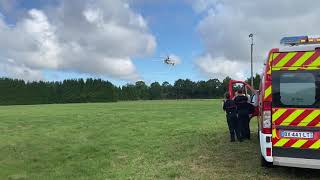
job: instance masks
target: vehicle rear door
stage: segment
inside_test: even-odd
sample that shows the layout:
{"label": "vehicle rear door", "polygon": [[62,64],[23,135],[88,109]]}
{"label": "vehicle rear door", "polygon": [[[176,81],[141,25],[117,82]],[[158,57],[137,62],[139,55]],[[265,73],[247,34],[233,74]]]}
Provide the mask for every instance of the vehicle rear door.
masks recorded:
{"label": "vehicle rear door", "polygon": [[320,65],[320,57],[314,52],[289,52],[284,53],[278,53],[273,56],[275,56],[272,65],[272,126],[273,156],[280,157],[302,158],[311,159],[320,159],[320,155],[319,151],[320,145],[320,101],[320,69],[316,66]]}

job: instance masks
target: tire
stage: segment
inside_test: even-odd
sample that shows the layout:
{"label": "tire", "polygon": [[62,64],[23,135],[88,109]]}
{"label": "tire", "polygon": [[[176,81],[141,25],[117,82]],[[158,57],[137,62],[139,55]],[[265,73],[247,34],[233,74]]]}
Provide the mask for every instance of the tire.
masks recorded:
{"label": "tire", "polygon": [[[269,167],[267,168],[273,167],[273,163],[271,163],[265,160],[264,156],[263,158],[261,151],[260,153],[260,163],[261,167]],[[258,135],[259,143],[260,145],[260,137],[259,128],[258,130]]]}
{"label": "tire", "polygon": [[273,167],[273,164],[269,162],[266,161],[262,155],[260,155],[260,159],[261,167],[269,167],[267,168],[272,167]]}

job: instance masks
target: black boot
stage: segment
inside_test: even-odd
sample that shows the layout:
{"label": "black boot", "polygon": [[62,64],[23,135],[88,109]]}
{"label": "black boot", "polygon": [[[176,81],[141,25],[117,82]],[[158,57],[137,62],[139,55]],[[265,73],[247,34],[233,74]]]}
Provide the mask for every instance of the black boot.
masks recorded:
{"label": "black boot", "polygon": [[237,138],[239,142],[243,142],[243,138],[241,136]]}
{"label": "black boot", "polygon": [[234,133],[231,133],[230,136],[230,140],[231,138],[230,142],[235,142],[235,137]]}

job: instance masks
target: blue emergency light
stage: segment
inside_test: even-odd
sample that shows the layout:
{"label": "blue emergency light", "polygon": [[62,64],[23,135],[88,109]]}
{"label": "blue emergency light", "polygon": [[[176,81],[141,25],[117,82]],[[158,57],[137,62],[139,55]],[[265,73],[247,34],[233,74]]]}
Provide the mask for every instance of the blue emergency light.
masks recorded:
{"label": "blue emergency light", "polygon": [[280,44],[285,45],[295,46],[295,45],[312,44],[320,44],[320,37],[316,37],[300,36],[295,36],[291,37],[285,37],[281,39]]}

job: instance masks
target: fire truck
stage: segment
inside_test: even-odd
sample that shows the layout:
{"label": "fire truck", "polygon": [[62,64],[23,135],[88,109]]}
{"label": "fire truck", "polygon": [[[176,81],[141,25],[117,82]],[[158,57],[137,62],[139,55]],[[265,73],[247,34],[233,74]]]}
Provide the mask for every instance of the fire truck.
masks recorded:
{"label": "fire truck", "polygon": [[234,88],[238,86],[242,86],[250,96],[251,102],[255,107],[255,113],[251,116],[257,116],[258,122],[258,132],[260,145],[261,161],[261,166],[274,166],[272,165],[282,166],[320,169],[320,37],[298,36],[296,37],[286,37],[282,39],[279,48],[275,48],[270,51],[264,65],[264,69],[261,78],[259,90],[255,90],[248,84],[242,81],[231,80],[229,84],[229,93],[234,97]]}

